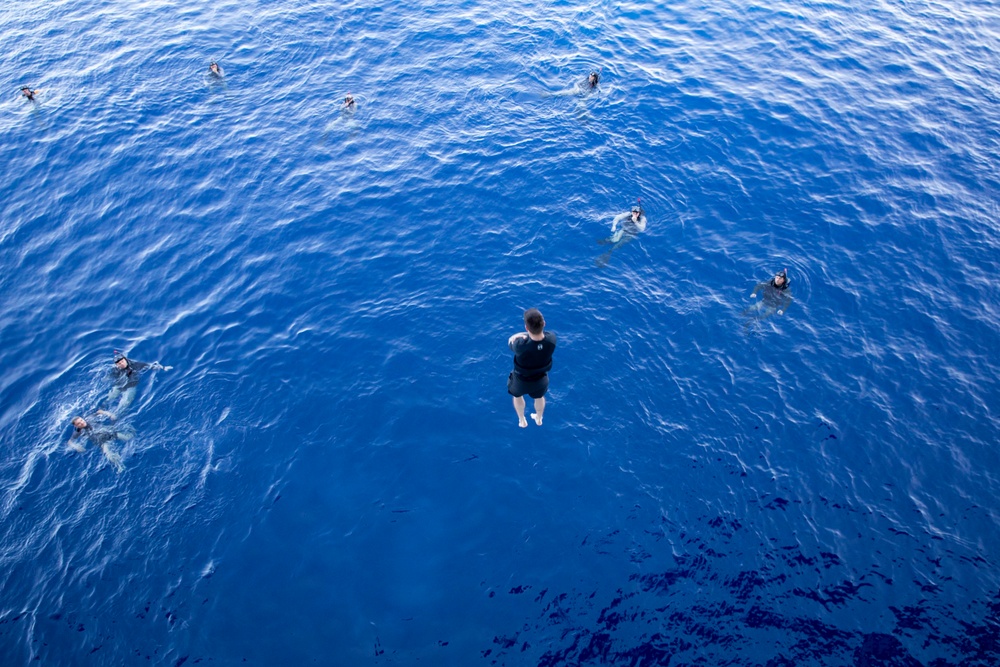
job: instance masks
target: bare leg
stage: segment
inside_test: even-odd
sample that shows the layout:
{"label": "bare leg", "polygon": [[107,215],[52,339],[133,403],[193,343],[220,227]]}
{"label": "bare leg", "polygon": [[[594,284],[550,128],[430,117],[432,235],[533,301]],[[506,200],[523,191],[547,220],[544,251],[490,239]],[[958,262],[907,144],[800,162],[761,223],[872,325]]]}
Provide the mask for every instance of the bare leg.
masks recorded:
{"label": "bare leg", "polygon": [[519,421],[519,425],[522,429],[527,427],[527,421],[524,414],[525,408],[525,401],[523,397],[514,397],[513,402],[514,408],[518,416]]}
{"label": "bare leg", "polygon": [[534,406],[535,412],[530,415],[538,426],[542,426],[543,415],[546,403],[544,396],[540,398],[534,399]]}
{"label": "bare leg", "polygon": [[103,443],[101,448],[107,460],[116,471],[117,473],[121,473],[126,469],[119,454],[112,449],[108,443]]}
{"label": "bare leg", "polygon": [[134,400],[136,395],[136,387],[129,387],[122,391],[120,399],[117,408],[117,414],[122,414]]}
{"label": "bare leg", "polygon": [[115,387],[110,390],[106,400],[109,404],[114,402],[121,394],[121,389]]}

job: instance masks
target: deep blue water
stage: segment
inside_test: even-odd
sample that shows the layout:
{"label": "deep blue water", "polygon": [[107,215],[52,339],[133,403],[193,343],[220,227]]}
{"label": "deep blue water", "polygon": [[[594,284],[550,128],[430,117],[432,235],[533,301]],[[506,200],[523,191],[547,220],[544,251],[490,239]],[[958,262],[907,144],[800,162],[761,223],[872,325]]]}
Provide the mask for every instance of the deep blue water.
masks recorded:
{"label": "deep blue water", "polygon": [[[1000,5],[993,2],[630,3],[314,2],[11,2],[0,7],[0,131],[0,517],[0,664],[87,665],[994,665],[1000,663],[1000,427],[1000,153]],[[175,368],[143,376],[138,398],[120,420],[136,437],[119,445],[127,470],[117,475],[97,450],[68,451],[71,416],[90,412],[106,394],[113,349]],[[520,430],[505,387],[511,362],[506,340],[535,305],[559,337],[544,426]],[[794,302],[787,314],[756,322],[741,315],[754,285],[787,266]],[[650,228],[596,267],[612,218],[641,198]],[[596,94],[576,95],[574,87],[594,68],[603,75]],[[221,83],[205,76],[212,59],[226,72]],[[35,104],[19,96],[20,85],[41,89]],[[339,109],[348,92],[359,101],[353,116]]]}

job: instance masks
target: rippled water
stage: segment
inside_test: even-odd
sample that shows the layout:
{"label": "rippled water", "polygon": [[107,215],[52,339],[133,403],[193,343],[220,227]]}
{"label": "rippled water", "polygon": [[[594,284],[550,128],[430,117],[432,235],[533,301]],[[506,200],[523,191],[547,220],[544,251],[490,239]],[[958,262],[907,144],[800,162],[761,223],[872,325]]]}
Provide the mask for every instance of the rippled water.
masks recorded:
{"label": "rippled water", "polygon": [[[0,74],[9,93],[0,105],[0,443],[0,654],[3,664],[436,664],[985,665],[1000,662],[1000,583],[998,579],[998,180],[1000,8],[993,2],[555,4],[228,2],[207,4],[11,1],[0,7]],[[107,392],[112,350],[175,367],[144,376],[138,398],[122,421],[137,437],[120,445],[127,471],[117,476],[98,451],[68,452],[69,418],[90,411]],[[539,306],[559,338],[544,427],[520,430],[504,388],[511,361],[505,343],[528,306]],[[785,315],[755,322],[742,316],[754,284],[787,266],[795,302]],[[641,197],[650,229],[595,267],[612,218]],[[603,76],[597,93],[583,96],[575,86],[596,68]],[[35,105],[18,96],[21,84],[41,89]],[[205,76],[213,59],[226,71],[222,82]],[[353,116],[340,113],[348,92],[359,101]]]}

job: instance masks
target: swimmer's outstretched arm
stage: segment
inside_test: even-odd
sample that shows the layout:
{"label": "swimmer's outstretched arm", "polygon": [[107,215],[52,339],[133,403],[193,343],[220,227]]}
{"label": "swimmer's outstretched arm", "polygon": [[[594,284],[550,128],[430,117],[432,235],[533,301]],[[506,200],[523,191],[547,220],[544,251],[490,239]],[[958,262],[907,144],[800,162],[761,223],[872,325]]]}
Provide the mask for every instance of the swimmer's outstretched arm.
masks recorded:
{"label": "swimmer's outstretched arm", "polygon": [[148,363],[150,362],[143,362],[134,360],[130,360],[131,366],[134,371],[143,372],[150,370],[161,370],[168,371],[172,369],[172,366],[163,366],[159,361]]}
{"label": "swimmer's outstretched arm", "polygon": [[765,288],[769,284],[762,282],[757,284],[750,295],[752,298],[756,298],[758,292]]}

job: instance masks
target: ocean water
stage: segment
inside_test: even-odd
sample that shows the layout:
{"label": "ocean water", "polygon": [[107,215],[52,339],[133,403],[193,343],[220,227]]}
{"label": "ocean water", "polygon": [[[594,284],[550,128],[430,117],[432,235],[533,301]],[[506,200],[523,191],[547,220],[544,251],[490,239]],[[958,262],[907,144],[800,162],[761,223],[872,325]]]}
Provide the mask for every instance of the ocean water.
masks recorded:
{"label": "ocean water", "polygon": [[[121,665],[994,665],[1000,663],[1000,414],[1000,106],[1000,5],[994,2],[419,2],[9,2],[0,7],[0,131],[0,665]],[[137,399],[118,421],[134,438],[117,443],[127,470],[118,475],[93,446],[82,454],[67,449],[71,418],[101,405],[114,349],[174,368],[143,375]],[[528,307],[539,307],[559,338],[544,425],[520,430],[505,387],[512,357],[505,344]],[[766,320],[744,316],[754,285],[787,267],[794,304]],[[612,218],[641,199],[649,229],[597,267]],[[577,88],[592,69],[602,73],[597,92]],[[19,96],[21,84],[40,89],[35,104]],[[221,81],[207,76],[213,59],[225,70]]]}

